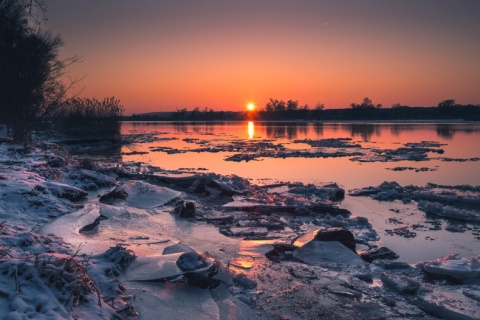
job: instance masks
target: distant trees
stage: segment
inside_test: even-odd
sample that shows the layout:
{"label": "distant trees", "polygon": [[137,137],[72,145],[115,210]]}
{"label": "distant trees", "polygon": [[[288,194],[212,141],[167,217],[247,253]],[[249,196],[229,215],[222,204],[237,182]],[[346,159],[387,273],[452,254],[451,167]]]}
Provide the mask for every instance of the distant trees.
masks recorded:
{"label": "distant trees", "polygon": [[63,61],[58,59],[58,50],[63,44],[59,37],[53,37],[39,28],[38,17],[34,14],[35,10],[45,10],[44,0],[0,0],[0,120],[6,124],[13,132],[13,139],[15,143],[26,145],[31,142],[31,134],[41,121],[52,114],[59,106],[70,86],[65,86],[61,80],[65,69],[69,64],[75,62],[77,57]]}
{"label": "distant trees", "polygon": [[449,99],[439,102],[437,106],[440,108],[445,108],[452,107],[456,105],[456,100],[454,99]]}
{"label": "distant trees", "polygon": [[362,102],[362,103],[359,104],[353,103],[350,105],[352,109],[373,109],[377,108],[378,109],[382,108],[382,104],[373,105],[372,100],[367,97],[365,97]]}

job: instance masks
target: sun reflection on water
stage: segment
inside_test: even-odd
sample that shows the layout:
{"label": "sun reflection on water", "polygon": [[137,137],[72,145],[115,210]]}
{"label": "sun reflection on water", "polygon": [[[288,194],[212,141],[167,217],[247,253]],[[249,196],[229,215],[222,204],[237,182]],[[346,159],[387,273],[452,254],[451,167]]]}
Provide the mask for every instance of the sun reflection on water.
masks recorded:
{"label": "sun reflection on water", "polygon": [[255,130],[254,123],[253,121],[249,121],[248,124],[248,139],[252,139],[254,138]]}

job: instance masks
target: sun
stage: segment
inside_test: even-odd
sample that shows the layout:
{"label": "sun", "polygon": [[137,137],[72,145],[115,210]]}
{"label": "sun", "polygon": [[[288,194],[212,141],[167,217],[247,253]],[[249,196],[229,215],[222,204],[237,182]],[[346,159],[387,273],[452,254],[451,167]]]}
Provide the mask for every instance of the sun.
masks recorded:
{"label": "sun", "polygon": [[249,103],[247,106],[247,110],[250,111],[254,111],[255,109],[255,105],[253,103]]}

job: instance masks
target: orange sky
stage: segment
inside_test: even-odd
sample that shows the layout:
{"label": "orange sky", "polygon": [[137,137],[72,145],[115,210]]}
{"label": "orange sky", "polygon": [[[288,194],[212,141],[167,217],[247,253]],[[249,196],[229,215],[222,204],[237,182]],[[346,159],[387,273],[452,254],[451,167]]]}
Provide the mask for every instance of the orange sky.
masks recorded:
{"label": "orange sky", "polygon": [[307,1],[265,0],[226,1],[222,0],[134,1],[126,0],[78,1],[48,0],[47,27],[55,34],[60,34],[65,43],[61,52],[64,57],[75,55],[83,56],[83,62],[70,67],[70,77],[85,77],[76,89],[86,88],[79,95],[99,98],[113,96],[119,98],[126,109],[126,114],[160,111],[173,111],[177,108],[207,107],[216,110],[241,110],[250,100],[262,108],[270,97],[284,100],[293,99],[313,107],[319,100],[327,108],[343,108],[368,96],[376,103],[390,106],[395,103],[430,106],[454,97],[459,103],[480,103],[480,40],[480,0],[441,1],[437,0],[362,0],[311,0]]}

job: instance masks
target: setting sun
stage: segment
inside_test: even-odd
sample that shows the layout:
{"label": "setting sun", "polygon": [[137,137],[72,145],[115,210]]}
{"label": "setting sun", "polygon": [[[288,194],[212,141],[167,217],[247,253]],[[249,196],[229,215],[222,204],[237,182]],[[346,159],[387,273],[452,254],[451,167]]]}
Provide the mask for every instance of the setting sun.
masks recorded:
{"label": "setting sun", "polygon": [[255,105],[253,103],[249,103],[247,106],[247,110],[250,111],[254,111],[255,109]]}

